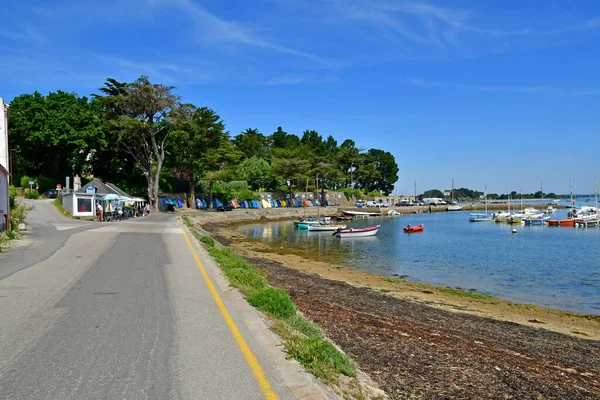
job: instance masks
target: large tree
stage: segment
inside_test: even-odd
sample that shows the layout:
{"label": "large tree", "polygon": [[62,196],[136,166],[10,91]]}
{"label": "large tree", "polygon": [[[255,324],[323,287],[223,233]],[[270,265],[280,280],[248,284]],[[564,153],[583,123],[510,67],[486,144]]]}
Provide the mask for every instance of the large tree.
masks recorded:
{"label": "large tree", "polygon": [[269,139],[256,129],[248,128],[234,138],[234,143],[239,150],[244,154],[244,158],[250,158],[254,156],[264,159],[268,159]]}
{"label": "large tree", "polygon": [[44,96],[37,92],[18,96],[10,104],[8,119],[9,127],[9,147],[14,150],[13,176],[18,178],[24,175],[49,178],[61,183],[65,177],[84,172],[89,168],[88,161],[90,153],[106,144],[101,124],[86,97],[80,97],[72,93],[57,91]]}
{"label": "large tree", "polygon": [[306,159],[305,154],[302,148],[296,148],[292,149],[283,149],[273,150],[273,173],[276,179],[286,185],[291,196],[293,192],[294,183],[299,184],[301,180],[305,179],[309,172],[310,166],[309,162]]}
{"label": "large tree", "polygon": [[[118,129],[118,143],[124,151],[132,157],[146,178],[148,198],[153,207],[157,208],[159,184],[171,131],[171,122],[168,117],[171,111],[179,101],[179,96],[173,93],[173,87],[160,84],[152,84],[146,76],[142,76],[134,82],[127,84],[124,90],[115,95],[98,96],[98,98],[110,96],[118,113],[114,124]],[[107,81],[106,85],[107,89],[112,82]]]}
{"label": "large tree", "polygon": [[387,195],[393,191],[394,184],[398,179],[398,173],[399,169],[397,164],[396,164],[394,156],[389,152],[377,149],[370,149],[367,154],[371,157],[375,165],[375,169],[377,170],[378,174],[370,183],[368,190],[377,190]]}
{"label": "large tree", "polygon": [[213,168],[217,168],[213,162],[213,154],[221,149],[229,140],[229,136],[225,129],[225,125],[218,115],[211,109],[204,107],[198,108],[190,104],[186,104],[173,110],[172,117],[176,127],[173,132],[172,149],[170,153],[171,161],[178,175],[188,181],[187,203],[189,207],[194,207],[195,201],[195,188],[200,179]]}
{"label": "large tree", "polygon": [[266,161],[260,158],[254,156],[243,161],[238,165],[235,171],[235,178],[241,180],[246,181],[252,190],[258,190],[265,187],[271,180],[271,165]]}

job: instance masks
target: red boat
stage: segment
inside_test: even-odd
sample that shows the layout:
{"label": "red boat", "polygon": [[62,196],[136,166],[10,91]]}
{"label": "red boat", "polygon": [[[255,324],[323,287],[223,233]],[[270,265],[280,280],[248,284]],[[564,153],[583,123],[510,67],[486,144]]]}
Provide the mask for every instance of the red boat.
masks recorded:
{"label": "red boat", "polygon": [[425,225],[421,224],[420,225],[414,226],[409,225],[403,228],[404,232],[406,233],[410,233],[419,232],[423,231]]}
{"label": "red boat", "polygon": [[580,221],[579,220],[572,218],[571,219],[557,220],[548,220],[548,225],[551,226],[575,226],[575,223]]}

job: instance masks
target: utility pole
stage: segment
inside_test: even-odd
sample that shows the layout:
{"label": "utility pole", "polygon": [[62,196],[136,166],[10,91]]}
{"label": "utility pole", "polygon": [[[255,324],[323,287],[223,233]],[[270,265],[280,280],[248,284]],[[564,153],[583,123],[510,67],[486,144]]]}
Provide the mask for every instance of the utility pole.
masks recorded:
{"label": "utility pole", "polygon": [[414,201],[418,200],[417,199],[417,183],[415,180],[414,185]]}

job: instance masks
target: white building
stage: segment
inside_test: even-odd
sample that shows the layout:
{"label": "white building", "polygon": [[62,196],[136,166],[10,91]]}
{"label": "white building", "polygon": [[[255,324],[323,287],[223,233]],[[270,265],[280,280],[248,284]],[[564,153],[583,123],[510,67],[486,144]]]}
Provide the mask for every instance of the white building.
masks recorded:
{"label": "white building", "polygon": [[9,212],[9,175],[10,177],[9,162],[8,135],[8,106],[1,97],[0,99],[0,231],[5,230]]}

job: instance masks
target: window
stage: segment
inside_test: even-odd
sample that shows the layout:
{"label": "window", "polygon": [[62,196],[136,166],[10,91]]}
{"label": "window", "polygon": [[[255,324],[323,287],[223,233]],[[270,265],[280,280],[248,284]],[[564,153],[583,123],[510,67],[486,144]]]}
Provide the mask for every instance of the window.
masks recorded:
{"label": "window", "polygon": [[79,213],[90,212],[92,212],[92,200],[88,198],[78,198],[77,201],[77,209]]}

